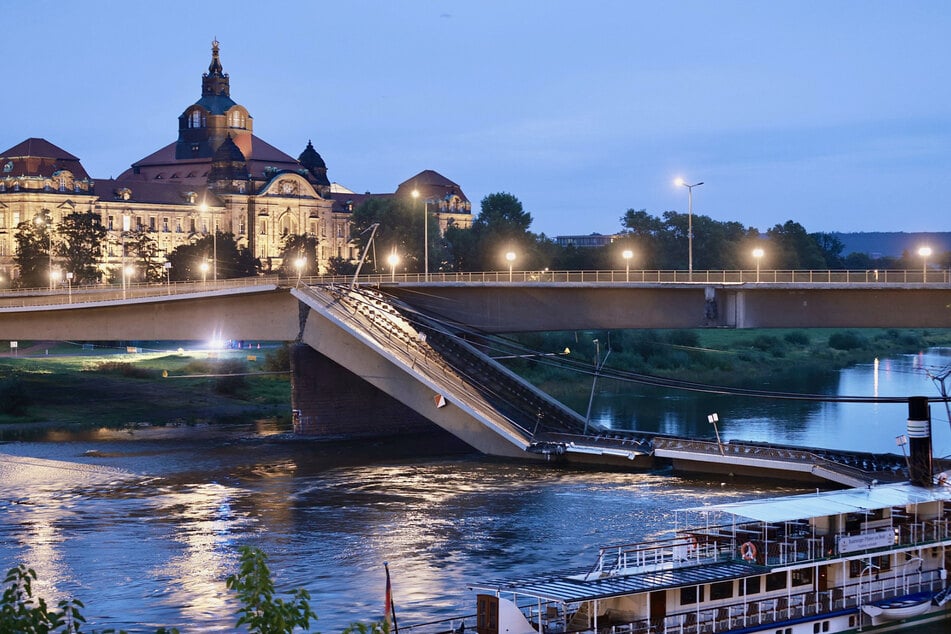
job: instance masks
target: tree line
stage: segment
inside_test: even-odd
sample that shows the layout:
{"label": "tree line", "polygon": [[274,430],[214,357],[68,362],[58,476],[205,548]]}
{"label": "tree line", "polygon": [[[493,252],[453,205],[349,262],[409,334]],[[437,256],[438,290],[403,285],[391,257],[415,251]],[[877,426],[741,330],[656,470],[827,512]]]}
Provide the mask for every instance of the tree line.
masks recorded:
{"label": "tree line", "polygon": [[[470,229],[450,224],[442,234],[435,214],[424,215],[411,202],[397,198],[370,198],[354,210],[351,220],[351,238],[361,253],[370,245],[364,271],[422,273],[425,260],[423,235],[428,235],[428,257],[430,272],[505,270],[510,264],[519,270],[599,270],[623,268],[627,264],[640,269],[685,270],[688,265],[688,226],[693,227],[693,268],[699,270],[747,270],[757,266],[752,250],[763,249],[759,264],[766,269],[795,270],[852,269],[911,269],[923,265],[916,253],[876,258],[860,253],[844,254],[844,244],[831,233],[811,233],[792,219],[763,231],[734,221],[719,221],[704,215],[665,211],[659,217],[643,210],[628,209],[619,219],[618,239],[602,247],[561,246],[548,236],[531,232],[532,216],[513,194],[502,192],[486,195]],[[305,234],[285,234],[276,268],[262,262],[237,242],[233,233],[194,234],[189,242],[165,254],[159,248],[154,229],[144,227],[111,235],[94,212],[68,213],[56,227],[47,209],[31,220],[20,222],[15,231],[15,261],[20,273],[14,284],[22,288],[47,286],[52,280],[64,284],[67,272],[73,285],[131,282],[181,281],[252,276],[268,272],[290,277],[315,275],[321,268],[339,276],[353,274],[355,263],[336,256],[318,267],[319,238]],[[929,264],[943,268],[951,266],[951,253],[935,253]],[[631,260],[625,263],[620,254],[631,250]],[[505,253],[515,254],[513,263],[506,260]],[[110,268],[102,266],[108,259],[114,263]],[[208,269],[215,261],[217,273]]]}

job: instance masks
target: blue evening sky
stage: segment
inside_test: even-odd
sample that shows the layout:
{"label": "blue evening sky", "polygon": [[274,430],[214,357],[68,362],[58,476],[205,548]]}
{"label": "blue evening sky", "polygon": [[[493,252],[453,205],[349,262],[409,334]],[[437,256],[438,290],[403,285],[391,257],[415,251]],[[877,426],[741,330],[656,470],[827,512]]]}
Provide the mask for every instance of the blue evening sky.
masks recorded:
{"label": "blue evening sky", "polygon": [[477,213],[482,196],[502,190],[516,195],[534,218],[532,230],[552,235],[616,232],[626,209],[687,210],[687,191],[671,184],[676,175],[706,184],[694,190],[694,213],[765,229],[792,218],[810,231],[948,231],[951,160],[951,3],[943,1],[675,2],[526,0],[402,1],[59,2],[2,0],[4,82],[0,151],[30,137],[43,137],[79,157],[93,177],[115,176],[135,161],[176,139],[178,114],[200,97],[201,76],[210,62],[210,42],[217,36],[234,100],[250,109],[256,135],[296,158],[310,139],[326,161],[330,179],[358,192],[387,192],[420,170],[433,169],[460,184]]}

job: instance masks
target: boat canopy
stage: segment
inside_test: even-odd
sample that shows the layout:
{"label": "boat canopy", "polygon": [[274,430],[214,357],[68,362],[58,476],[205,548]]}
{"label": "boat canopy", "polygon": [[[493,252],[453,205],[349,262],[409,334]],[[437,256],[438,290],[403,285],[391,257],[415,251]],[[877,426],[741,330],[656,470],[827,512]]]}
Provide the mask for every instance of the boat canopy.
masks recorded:
{"label": "boat canopy", "polygon": [[945,485],[927,489],[905,482],[874,485],[863,488],[818,492],[813,494],[780,497],[681,509],[683,513],[715,514],[721,513],[747,519],[769,523],[791,522],[820,516],[853,513],[865,513],[880,509],[913,505],[936,501],[951,501],[951,487]]}
{"label": "boat canopy", "polygon": [[552,575],[516,580],[492,581],[469,585],[471,589],[513,593],[548,601],[556,601],[565,603],[595,600],[678,587],[699,585],[736,579],[764,573],[768,568],[745,562],[723,562],[712,564],[672,568],[621,575],[596,578],[585,580],[583,575]]}

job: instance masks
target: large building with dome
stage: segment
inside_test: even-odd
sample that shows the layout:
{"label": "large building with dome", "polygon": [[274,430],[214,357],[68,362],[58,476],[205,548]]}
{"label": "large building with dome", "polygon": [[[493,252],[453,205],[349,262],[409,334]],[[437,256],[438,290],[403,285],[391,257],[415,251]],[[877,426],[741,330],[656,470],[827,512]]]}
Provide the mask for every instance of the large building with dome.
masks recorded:
{"label": "large building with dome", "polygon": [[471,205],[459,185],[432,170],[425,170],[399,184],[394,193],[357,193],[330,181],[326,163],[309,140],[297,159],[253,135],[253,118],[247,108],[231,99],[230,78],[221,65],[218,41],[214,41],[208,72],[202,75],[201,97],[178,116],[177,140],[138,160],[115,179],[91,178],[78,157],[42,138],[30,138],[0,153],[0,276],[8,281],[17,275],[14,263],[17,225],[38,217],[50,216],[54,229],[64,216],[74,212],[97,213],[109,235],[102,265],[105,272],[122,264],[122,232],[146,230],[155,238],[162,259],[175,248],[215,230],[233,234],[237,243],[259,258],[265,272],[279,269],[281,248],[286,235],[307,235],[317,239],[318,273],[326,272],[331,258],[357,259],[359,255],[350,239],[351,211],[370,196],[418,196],[438,219],[441,231],[450,225],[466,228],[472,225]]}

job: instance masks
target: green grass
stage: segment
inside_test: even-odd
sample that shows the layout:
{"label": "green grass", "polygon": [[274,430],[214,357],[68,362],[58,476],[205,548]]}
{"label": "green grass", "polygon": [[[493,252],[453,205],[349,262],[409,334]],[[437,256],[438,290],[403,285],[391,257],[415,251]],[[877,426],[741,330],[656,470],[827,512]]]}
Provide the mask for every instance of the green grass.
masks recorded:
{"label": "green grass", "polygon": [[[46,356],[44,346],[39,356],[0,359],[0,424],[39,422],[115,426],[144,422],[153,424],[192,423],[289,414],[290,406],[290,374],[264,373],[265,355],[234,351],[180,354],[156,353],[133,354],[110,352],[82,353],[69,346],[50,347],[50,356]],[[54,350],[68,350],[69,354],[54,356]],[[238,373],[244,376],[203,376]]]}

